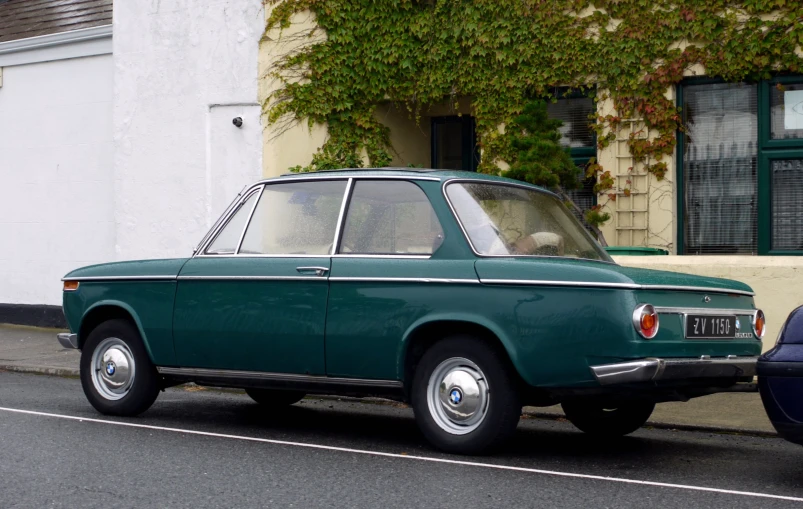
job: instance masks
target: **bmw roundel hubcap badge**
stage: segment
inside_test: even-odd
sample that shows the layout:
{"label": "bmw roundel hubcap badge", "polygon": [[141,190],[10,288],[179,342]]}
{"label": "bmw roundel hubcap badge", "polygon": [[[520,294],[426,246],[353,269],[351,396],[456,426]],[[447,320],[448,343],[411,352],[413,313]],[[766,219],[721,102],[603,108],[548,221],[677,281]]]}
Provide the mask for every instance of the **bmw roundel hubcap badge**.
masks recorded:
{"label": "bmw roundel hubcap badge", "polygon": [[463,398],[462,392],[457,388],[453,388],[450,394],[449,398],[450,402],[454,405],[459,405],[461,402]]}
{"label": "bmw roundel hubcap badge", "polygon": [[115,366],[113,362],[108,362],[106,365],[106,371],[109,376],[113,376],[116,370]]}

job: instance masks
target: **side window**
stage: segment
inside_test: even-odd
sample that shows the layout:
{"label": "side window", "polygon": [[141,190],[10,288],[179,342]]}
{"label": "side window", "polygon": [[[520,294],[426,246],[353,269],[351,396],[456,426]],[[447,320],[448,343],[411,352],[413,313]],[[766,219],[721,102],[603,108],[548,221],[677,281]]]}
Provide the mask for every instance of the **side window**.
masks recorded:
{"label": "side window", "polygon": [[326,255],[332,252],[337,222],[347,183],[345,180],[330,181],[292,182],[267,185],[264,190],[247,229],[239,253],[243,254]]}
{"label": "side window", "polygon": [[342,254],[432,254],[443,242],[443,230],[425,193],[415,184],[405,181],[356,181],[350,202],[339,251]]}
{"label": "side window", "polygon": [[217,235],[213,242],[209,245],[204,254],[214,255],[231,254],[235,253],[244,228],[259,193],[254,192],[243,202],[228,222]]}

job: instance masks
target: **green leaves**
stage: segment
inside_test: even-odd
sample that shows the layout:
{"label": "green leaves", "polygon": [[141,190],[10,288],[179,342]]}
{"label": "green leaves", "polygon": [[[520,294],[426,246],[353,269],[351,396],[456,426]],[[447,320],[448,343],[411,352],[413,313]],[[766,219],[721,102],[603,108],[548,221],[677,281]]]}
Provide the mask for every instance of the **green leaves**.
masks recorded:
{"label": "green leaves", "polygon": [[[510,171],[531,182],[568,184],[571,179],[563,152],[554,150],[550,123],[530,99],[545,96],[557,85],[578,89],[585,86],[610,91],[617,111],[592,120],[600,149],[610,145],[629,117],[642,119],[651,136],[628,139],[630,154],[660,179],[667,170],[661,159],[674,151],[676,130],[682,129],[680,111],[665,95],[693,66],[702,65],[708,75],[735,81],[763,77],[772,72],[803,70],[803,60],[796,51],[803,43],[803,3],[790,0],[578,0],[264,0],[270,9],[264,40],[275,40],[275,29],[288,29],[294,14],[312,12],[325,39],[297,50],[278,53],[271,76],[282,84],[265,105],[268,121],[302,120],[329,125],[329,137],[306,170],[364,165],[363,154],[375,167],[391,163],[389,130],[372,116],[375,105],[389,100],[406,107],[416,119],[427,106],[469,97],[482,151],[481,172],[500,173],[500,162],[512,163]],[[601,167],[596,172],[602,194],[614,186]],[[519,125],[518,134],[499,135],[501,125]]]}

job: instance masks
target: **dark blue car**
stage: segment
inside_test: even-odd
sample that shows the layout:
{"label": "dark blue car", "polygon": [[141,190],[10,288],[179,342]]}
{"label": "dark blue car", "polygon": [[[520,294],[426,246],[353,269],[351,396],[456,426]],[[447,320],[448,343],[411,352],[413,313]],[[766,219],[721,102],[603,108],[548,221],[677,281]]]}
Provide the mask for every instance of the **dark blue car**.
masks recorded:
{"label": "dark blue car", "polygon": [[775,347],[760,357],[757,366],[758,382],[763,403],[772,423],[780,435],[792,442],[803,445],[803,305],[791,312],[783,326]]}

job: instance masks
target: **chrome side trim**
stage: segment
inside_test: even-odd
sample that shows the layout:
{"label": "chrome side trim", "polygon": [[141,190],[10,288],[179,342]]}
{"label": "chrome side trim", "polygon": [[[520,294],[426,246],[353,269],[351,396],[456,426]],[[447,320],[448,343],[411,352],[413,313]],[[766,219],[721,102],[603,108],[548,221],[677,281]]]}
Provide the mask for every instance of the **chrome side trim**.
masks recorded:
{"label": "chrome side trim", "polygon": [[655,309],[658,314],[675,314],[684,315],[688,314],[701,315],[732,315],[753,316],[757,313],[758,309],[741,309],[719,308],[702,308],[666,307],[662,307],[656,306]]}
{"label": "chrome side trim", "polygon": [[236,280],[255,281],[317,281],[326,282],[327,278],[321,278],[316,275],[302,276],[243,276],[232,275],[228,276],[179,276],[178,280],[190,280],[201,281],[205,280],[216,281]]}
{"label": "chrome side trim", "polygon": [[360,379],[295,374],[232,370],[223,370],[196,368],[157,367],[157,371],[162,375],[177,376],[202,379],[201,378],[253,380],[305,383],[309,383],[325,385],[337,385],[367,387],[377,387],[399,389],[403,388],[403,382],[394,380]]}
{"label": "chrome side trim", "polygon": [[750,377],[755,376],[758,357],[748,356],[744,357],[730,356],[719,358],[712,358],[708,356],[703,356],[699,358],[672,358],[668,359],[654,358],[641,359],[628,362],[591,366],[590,368],[597,381],[602,385],[611,385],[620,384],[696,378],[725,378],[730,379]]}
{"label": "chrome side trim", "polygon": [[78,335],[73,333],[57,333],[57,339],[61,346],[65,348],[78,349]]}
{"label": "chrome side trim", "polygon": [[337,252],[344,225],[345,216],[347,207],[353,186],[353,178],[349,178],[346,187],[338,216],[334,238],[330,254],[334,255]]}
{"label": "chrome side trim", "polygon": [[168,281],[177,279],[177,276],[161,275],[134,275],[130,276],[96,276],[74,277],[68,277],[62,278],[62,281],[113,281],[146,280]]}
{"label": "chrome side trim", "polygon": [[[446,189],[449,184],[464,182],[489,184],[516,187],[549,195],[560,200],[560,197],[549,191],[532,185],[492,181],[481,179],[457,178],[452,178],[444,181],[441,187],[441,192],[449,207],[454,218],[460,227],[465,239],[468,243],[470,248],[475,255],[482,258],[546,258],[571,259],[573,258],[562,256],[540,255],[516,255],[512,254],[500,255],[491,255],[479,253],[475,248],[448,196]],[[576,258],[579,260],[603,263],[617,265],[613,260],[601,260],[586,258]]]}
{"label": "chrome side trim", "polygon": [[474,279],[460,279],[438,278],[405,278],[401,277],[397,278],[391,277],[330,277],[329,280],[335,282],[379,282],[402,283],[433,283],[456,284],[479,284],[481,281]]}
{"label": "chrome side trim", "polygon": [[498,279],[480,279],[480,283],[487,284],[518,285],[547,286],[580,287],[595,288],[627,289],[636,290],[665,290],[690,291],[712,293],[737,294],[754,296],[754,292],[716,288],[706,288],[690,286],[656,285],[644,285],[632,283],[608,283],[576,281],[532,280]]}
{"label": "chrome side trim", "polygon": [[264,191],[265,185],[261,186],[255,201],[247,217],[245,222],[235,250],[235,255],[239,254],[241,247],[243,241],[251,221],[254,213],[260,201]]}

